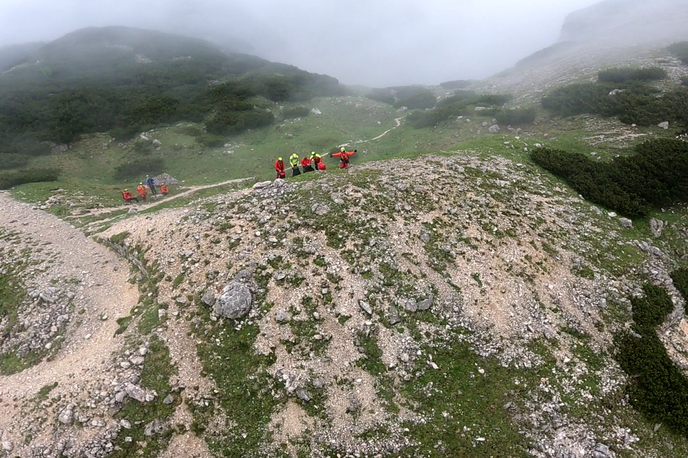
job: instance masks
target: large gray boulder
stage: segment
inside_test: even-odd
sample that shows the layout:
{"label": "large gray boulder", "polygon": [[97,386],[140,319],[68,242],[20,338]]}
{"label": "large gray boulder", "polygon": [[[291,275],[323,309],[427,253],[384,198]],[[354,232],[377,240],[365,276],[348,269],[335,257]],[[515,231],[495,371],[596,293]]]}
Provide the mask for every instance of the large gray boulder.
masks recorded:
{"label": "large gray boulder", "polygon": [[214,312],[219,316],[226,317],[232,319],[238,319],[243,317],[250,311],[253,304],[253,299],[251,291],[248,285],[242,282],[234,280],[224,288],[222,294],[216,300],[214,306]]}

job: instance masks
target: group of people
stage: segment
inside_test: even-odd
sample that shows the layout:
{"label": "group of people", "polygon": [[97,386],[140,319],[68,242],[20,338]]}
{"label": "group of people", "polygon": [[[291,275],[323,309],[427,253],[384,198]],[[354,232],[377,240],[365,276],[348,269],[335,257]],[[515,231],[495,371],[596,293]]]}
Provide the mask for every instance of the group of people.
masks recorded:
{"label": "group of people", "polygon": [[[134,201],[138,203],[140,200],[145,203],[147,201],[148,191],[153,195],[158,195],[158,190],[155,182],[155,178],[146,175],[146,178],[144,182],[140,182],[137,188],[138,197],[127,189],[122,190],[122,196],[125,202],[130,202]],[[159,193],[165,197],[169,192],[168,186],[164,183],[160,183],[159,188]]]}
{"label": "group of people", "polygon": [[[292,176],[296,176],[306,172],[317,171],[326,171],[326,166],[321,155],[313,151],[310,155],[300,159],[297,153],[292,154],[289,158],[289,162],[292,172]],[[349,168],[350,162],[350,157],[356,154],[357,150],[347,151],[345,147],[341,147],[339,152],[330,154],[330,157],[340,157],[340,162],[339,169]],[[284,179],[286,176],[285,164],[282,157],[278,157],[274,166],[278,178]]]}

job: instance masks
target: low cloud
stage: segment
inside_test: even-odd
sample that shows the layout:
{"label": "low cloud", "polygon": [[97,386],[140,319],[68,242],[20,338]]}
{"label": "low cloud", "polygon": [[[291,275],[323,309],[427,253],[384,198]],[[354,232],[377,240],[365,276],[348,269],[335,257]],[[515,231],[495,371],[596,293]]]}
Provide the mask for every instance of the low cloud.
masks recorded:
{"label": "low cloud", "polygon": [[445,80],[482,78],[506,69],[522,58],[557,41],[564,19],[570,12],[594,4],[597,0],[565,0],[558,2],[547,0],[513,1],[497,0],[487,3],[476,0],[427,0],[423,2],[404,0],[350,0],[346,1],[282,0],[224,1],[217,0],[175,1],[151,0],[107,2],[80,0],[0,0],[0,44],[53,40],[71,31],[88,26],[124,25],[199,37],[275,61],[292,64],[309,71],[331,75],[346,84],[385,86],[408,84],[436,84]]}

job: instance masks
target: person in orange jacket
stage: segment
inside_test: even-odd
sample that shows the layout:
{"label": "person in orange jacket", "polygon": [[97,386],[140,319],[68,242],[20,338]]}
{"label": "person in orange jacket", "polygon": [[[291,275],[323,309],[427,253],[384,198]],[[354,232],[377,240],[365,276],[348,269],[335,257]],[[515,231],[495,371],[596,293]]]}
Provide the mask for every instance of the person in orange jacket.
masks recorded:
{"label": "person in orange jacket", "polygon": [[132,193],[127,189],[122,190],[122,194],[124,201],[128,202],[135,201],[138,203],[139,202],[138,198],[134,197]]}
{"label": "person in orange jacket", "polygon": [[342,169],[349,168],[350,157],[357,153],[357,150],[346,152],[346,148],[342,147],[340,152],[332,154],[331,157],[340,157],[340,163],[339,168]]}
{"label": "person in orange jacket", "polygon": [[277,178],[282,179],[286,178],[285,167],[282,157],[278,157],[278,158],[275,162],[274,168],[277,173]]}
{"label": "person in orange jacket", "polygon": [[141,182],[137,188],[138,195],[139,195],[144,203],[146,202],[147,194],[147,189],[145,185]]}

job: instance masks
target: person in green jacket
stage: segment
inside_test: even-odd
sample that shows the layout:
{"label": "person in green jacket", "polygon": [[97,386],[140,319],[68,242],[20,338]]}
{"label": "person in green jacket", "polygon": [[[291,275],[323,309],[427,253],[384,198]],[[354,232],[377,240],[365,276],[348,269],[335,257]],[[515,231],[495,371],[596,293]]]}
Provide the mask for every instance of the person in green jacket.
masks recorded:
{"label": "person in green jacket", "polygon": [[290,156],[289,161],[292,168],[292,177],[296,176],[301,174],[301,170],[299,168],[299,155],[296,153],[294,153]]}

